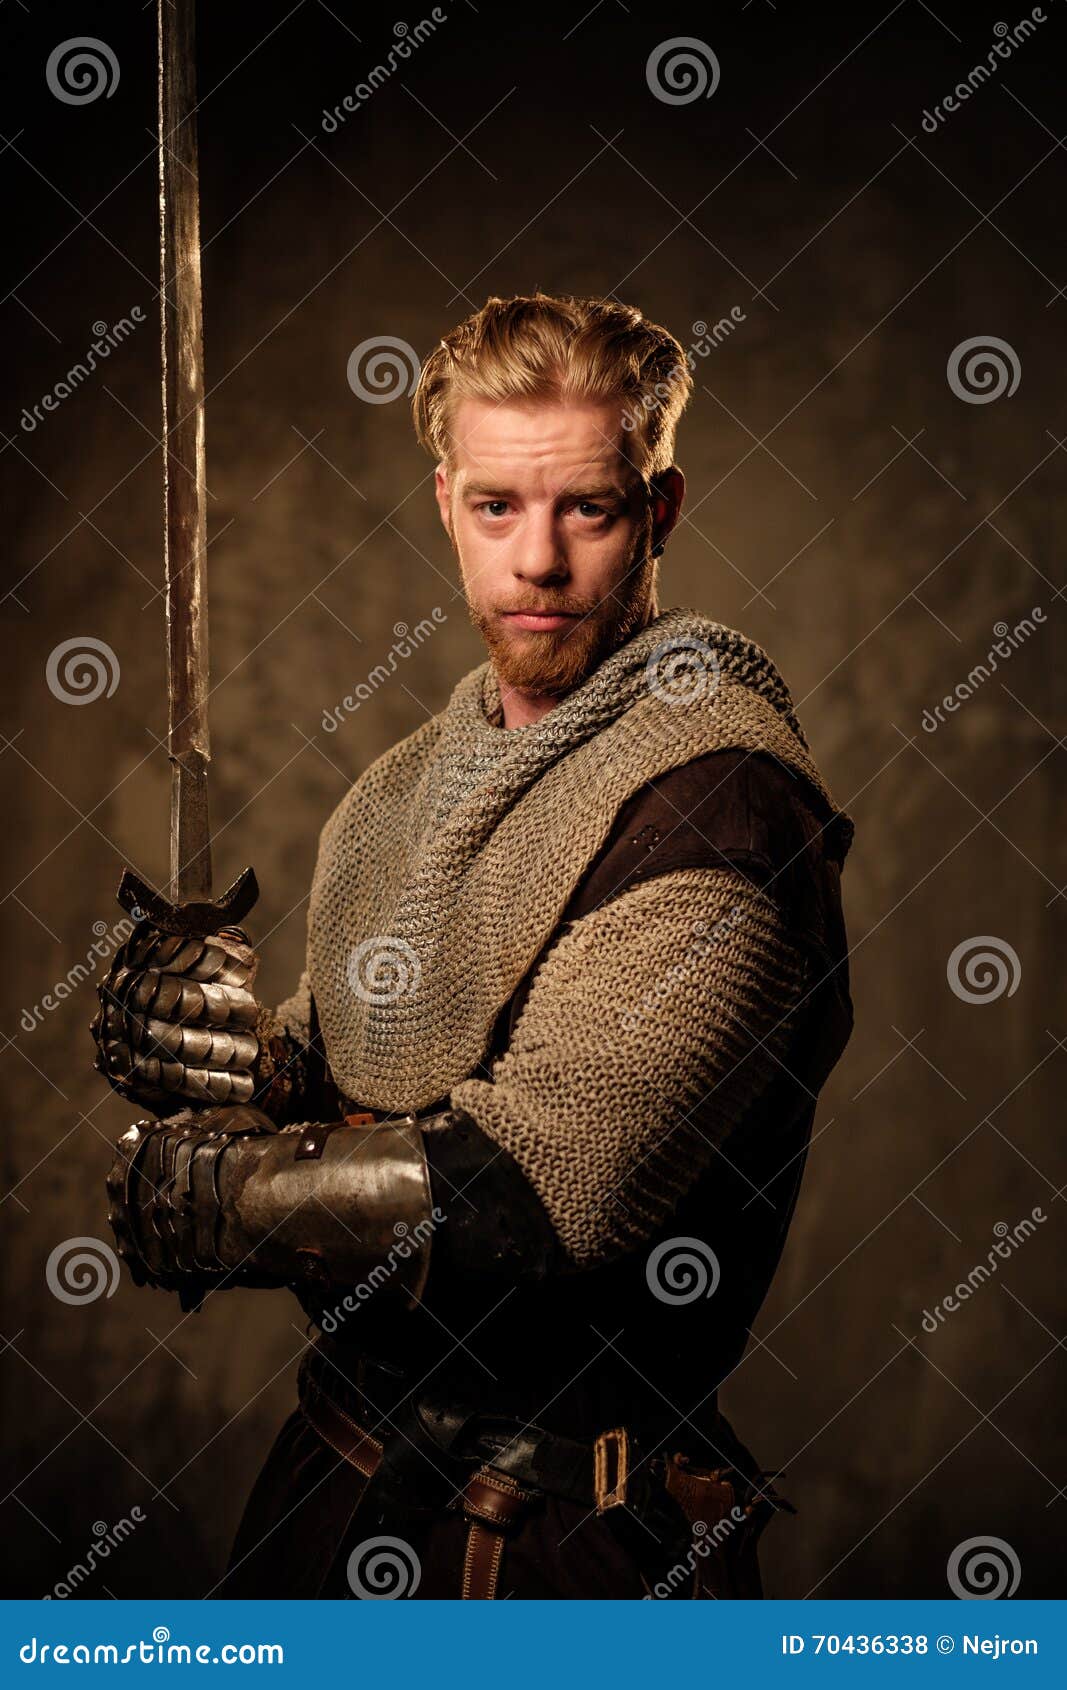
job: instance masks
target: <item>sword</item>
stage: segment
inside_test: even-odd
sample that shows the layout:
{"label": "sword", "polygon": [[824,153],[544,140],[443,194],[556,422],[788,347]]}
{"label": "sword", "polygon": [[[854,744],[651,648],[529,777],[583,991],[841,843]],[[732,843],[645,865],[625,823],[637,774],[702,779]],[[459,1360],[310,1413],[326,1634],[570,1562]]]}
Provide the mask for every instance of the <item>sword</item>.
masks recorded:
{"label": "sword", "polygon": [[171,764],[169,897],[160,894],[127,867],[120,882],[117,899],[125,909],[150,918],[163,932],[199,938],[242,920],[259,897],[255,874],[249,867],[214,901],[211,896],[211,853],[207,776],[210,748],[207,706],[209,694],[203,333],[196,112],[195,0],[157,0],[160,260],[166,641],[168,686],[168,754]]}

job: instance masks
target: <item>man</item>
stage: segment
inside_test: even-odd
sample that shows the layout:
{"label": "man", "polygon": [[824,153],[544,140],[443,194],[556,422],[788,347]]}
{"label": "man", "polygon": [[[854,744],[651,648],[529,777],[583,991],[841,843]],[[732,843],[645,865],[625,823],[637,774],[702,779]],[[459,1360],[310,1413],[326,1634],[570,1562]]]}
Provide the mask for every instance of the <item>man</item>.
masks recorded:
{"label": "man", "polygon": [[674,430],[692,388],[685,353],[672,336],[617,301],[536,296],[491,301],[441,341],[424,366],[413,404],[419,437],[437,459],[436,498],[489,659],[458,683],[446,707],[363,773],[325,827],[311,893],[306,971],[296,995],[271,1015],[252,996],[257,957],[239,929],[191,942],[139,925],[103,987],[97,1038],[108,1079],[158,1117],[126,1132],[109,1182],[112,1224],[133,1277],[196,1301],[212,1286],[291,1287],[317,1330],[300,1370],[300,1405],[283,1427],[245,1510],[222,1593],[253,1596],[604,1597],[760,1595],[755,1539],[782,1501],[718,1411],[716,1389],[737,1365],[776,1266],[794,1204],[818,1092],[852,1028],[838,878],[852,830],[821,782],[781,677],[759,647],[695,611],[658,609],[657,563],[683,506]]}

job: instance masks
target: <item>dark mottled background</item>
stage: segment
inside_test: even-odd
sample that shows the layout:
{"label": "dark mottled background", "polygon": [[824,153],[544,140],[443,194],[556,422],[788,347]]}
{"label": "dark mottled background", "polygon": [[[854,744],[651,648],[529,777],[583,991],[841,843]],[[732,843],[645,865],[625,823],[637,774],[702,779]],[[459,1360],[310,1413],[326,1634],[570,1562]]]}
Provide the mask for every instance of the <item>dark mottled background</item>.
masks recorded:
{"label": "dark mottled background", "polygon": [[[1003,1538],[1022,1566],[1021,1595],[1061,1595],[1067,1497],[1063,1356],[1064,818],[1063,516],[1064,80],[1067,6],[1046,0],[1045,23],[932,135],[921,122],[1023,9],[907,1],[813,11],[779,4],[504,8],[453,0],[432,39],[333,134],[321,120],[387,52],[399,17],[360,6],[271,3],[201,9],[201,118],[216,822],[219,877],[256,863],[265,998],[286,994],[300,967],[308,881],[321,822],[367,762],[443,705],[457,677],[480,659],[404,404],[362,402],[345,379],[350,352],[366,339],[393,335],[424,356],[439,334],[488,295],[540,288],[618,293],[688,340],[735,308],[735,331],[704,359],[680,447],[691,503],[665,560],[663,600],[708,610],[766,645],[787,674],[827,777],[859,829],[846,877],[858,1030],[825,1095],[799,1211],[779,1277],[725,1405],[802,1510],[765,1539],[772,1594],[939,1596],[952,1550],[971,1537]],[[292,1398],[302,1327],[287,1296],[232,1292],[182,1320],[172,1299],[130,1288],[71,1305],[47,1289],[48,1253],[65,1240],[106,1235],[102,1183],[110,1140],[130,1116],[90,1069],[91,980],[50,1012],[39,1006],[117,917],[112,894],[123,862],[164,878],[168,771],[164,751],[152,8],[4,7],[4,406],[5,568],[3,1159],[6,1594],[43,1594],[135,1505],[146,1521],[82,1589],[88,1595],[204,1594],[217,1580],[245,1492]],[[49,92],[44,67],[54,45],[79,34],[104,38],[121,68],[112,96],[75,107]],[[714,96],[671,106],[649,91],[645,63],[659,42],[700,37],[722,66]],[[57,645],[86,637],[108,643],[120,678],[113,694],[74,707],[49,690],[45,667]],[[1015,393],[977,404],[951,391],[946,364],[965,339],[1002,340],[1022,375]],[[447,621],[333,734],[321,718],[389,653],[395,629],[438,607]],[[137,307],[146,319],[92,376],[31,431],[21,420],[108,325]],[[1036,1205],[1046,1219],[933,1335],[921,1318]],[[933,733],[922,718],[986,657],[998,622],[1013,628],[1037,607],[1045,618]],[[954,948],[982,935],[1003,953],[1012,982],[968,1003],[949,988]]]}

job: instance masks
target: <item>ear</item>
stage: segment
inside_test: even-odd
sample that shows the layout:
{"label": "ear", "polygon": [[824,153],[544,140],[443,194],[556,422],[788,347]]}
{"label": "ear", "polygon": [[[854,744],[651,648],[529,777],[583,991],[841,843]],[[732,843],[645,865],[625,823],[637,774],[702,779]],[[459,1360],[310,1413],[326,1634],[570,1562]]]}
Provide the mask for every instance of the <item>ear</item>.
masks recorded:
{"label": "ear", "polygon": [[661,474],[654,477],[651,483],[653,526],[652,542],[654,546],[662,545],[675,527],[680,515],[685,493],[685,478],[678,466],[672,466]]}
{"label": "ear", "polygon": [[435,487],[435,495],[441,520],[447,532],[451,533],[451,493],[448,467],[443,460],[436,467],[434,479]]}

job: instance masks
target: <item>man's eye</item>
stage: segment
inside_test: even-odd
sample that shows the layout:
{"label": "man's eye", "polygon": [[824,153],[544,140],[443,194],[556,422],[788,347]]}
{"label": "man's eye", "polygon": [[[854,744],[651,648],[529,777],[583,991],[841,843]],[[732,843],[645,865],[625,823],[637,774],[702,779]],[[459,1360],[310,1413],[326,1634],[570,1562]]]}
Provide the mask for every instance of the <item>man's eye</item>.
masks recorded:
{"label": "man's eye", "polygon": [[608,514],[605,508],[589,501],[579,501],[575,507],[581,516],[589,518],[598,518]]}
{"label": "man's eye", "polygon": [[499,518],[505,516],[510,508],[507,501],[502,499],[485,501],[478,508],[493,518]]}

